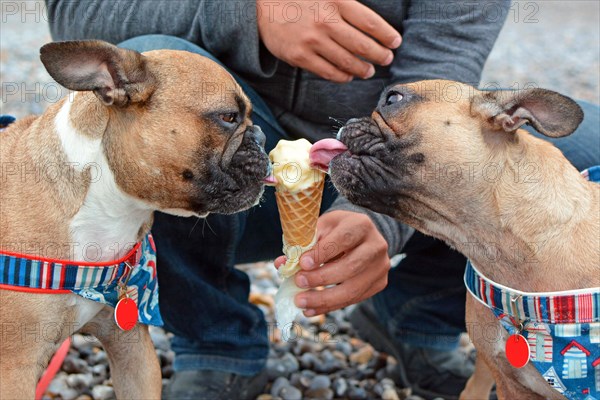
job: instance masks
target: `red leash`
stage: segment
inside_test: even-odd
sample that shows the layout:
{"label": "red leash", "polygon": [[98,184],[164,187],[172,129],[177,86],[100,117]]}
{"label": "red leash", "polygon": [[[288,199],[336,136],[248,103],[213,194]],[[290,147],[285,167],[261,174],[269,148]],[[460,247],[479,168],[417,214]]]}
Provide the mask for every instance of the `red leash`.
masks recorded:
{"label": "red leash", "polygon": [[63,342],[54,355],[51,360],[45,372],[44,372],[37,385],[35,395],[35,400],[41,400],[45,392],[58,371],[59,371],[71,345],[71,338],[69,337]]}

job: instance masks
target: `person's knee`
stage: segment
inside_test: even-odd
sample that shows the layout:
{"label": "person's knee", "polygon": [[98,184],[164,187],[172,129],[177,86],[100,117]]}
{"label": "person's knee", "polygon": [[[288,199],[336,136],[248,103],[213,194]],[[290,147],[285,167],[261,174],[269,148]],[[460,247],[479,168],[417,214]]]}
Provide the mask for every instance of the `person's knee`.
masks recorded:
{"label": "person's knee", "polygon": [[214,57],[207,51],[201,47],[193,43],[181,38],[173,36],[161,34],[150,34],[134,37],[126,40],[118,44],[119,47],[125,48],[141,52],[164,49],[175,50],[180,50],[192,52],[214,59]]}

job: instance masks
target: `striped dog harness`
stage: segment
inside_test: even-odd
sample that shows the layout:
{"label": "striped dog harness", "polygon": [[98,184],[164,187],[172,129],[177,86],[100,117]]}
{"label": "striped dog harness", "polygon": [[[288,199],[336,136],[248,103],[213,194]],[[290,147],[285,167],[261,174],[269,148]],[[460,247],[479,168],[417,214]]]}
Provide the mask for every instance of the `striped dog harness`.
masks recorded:
{"label": "striped dog harness", "polygon": [[[125,284],[128,297],[136,302],[138,310],[138,323],[162,326],[163,322],[159,311],[158,294],[158,284],[156,272],[156,250],[152,235],[148,234],[125,256],[118,260],[102,263],[77,262],[65,260],[58,260],[15,253],[0,250],[0,289],[36,293],[73,293],[90,300],[115,307],[119,300],[119,284]],[[0,133],[15,121],[15,117],[8,115],[0,115]]]}
{"label": "striped dog harness", "polygon": [[128,297],[134,300],[138,308],[138,322],[145,324],[162,326],[163,322],[160,314],[158,300],[158,284],[156,272],[156,250],[152,235],[148,234],[125,256],[118,260],[101,263],[94,263],[59,260],[20,254],[0,250],[0,289],[37,293],[73,293],[90,300],[115,307],[119,299],[119,284],[126,283]]}
{"label": "striped dog harness", "polygon": [[[529,362],[533,364],[550,386],[570,400],[600,400],[600,287],[568,291],[541,293],[528,293],[515,290],[493,282],[482,274],[468,260],[464,280],[468,291],[479,301],[492,310],[503,326],[511,335],[520,332],[526,339],[530,349]],[[600,165],[582,172],[582,175],[593,182],[600,182]],[[521,330],[517,328],[518,322],[523,324]]]}

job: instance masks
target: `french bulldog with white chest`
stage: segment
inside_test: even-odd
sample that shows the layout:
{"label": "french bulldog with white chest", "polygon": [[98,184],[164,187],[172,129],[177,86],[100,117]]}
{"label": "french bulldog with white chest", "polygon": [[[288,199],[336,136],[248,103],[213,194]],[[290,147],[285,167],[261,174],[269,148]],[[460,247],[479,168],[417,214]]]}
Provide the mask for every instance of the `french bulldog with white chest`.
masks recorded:
{"label": "french bulldog with white chest", "polygon": [[[47,43],[41,50],[41,60],[56,82],[77,93],[52,106],[41,116],[24,118],[0,133],[0,157],[2,165],[0,196],[0,251],[22,254],[25,249],[42,249],[32,256],[86,262],[90,257],[88,244],[94,243],[94,261],[105,262],[121,258],[148,234],[156,210],[176,215],[204,217],[210,213],[235,213],[255,205],[263,192],[263,180],[268,174],[270,165],[263,147],[265,138],[260,128],[252,124],[250,102],[232,76],[214,62],[199,55],[182,51],[160,50],[142,54],[100,41]],[[33,398],[36,384],[55,350],[74,331],[95,333],[107,352],[117,398],[159,399],[161,395],[160,370],[146,324],[138,324],[127,334],[137,340],[121,340],[112,307],[69,293],[36,293],[0,288],[0,324],[17,328],[0,336],[0,399]],[[23,327],[52,326],[60,328],[51,340],[43,336],[22,334]]]}

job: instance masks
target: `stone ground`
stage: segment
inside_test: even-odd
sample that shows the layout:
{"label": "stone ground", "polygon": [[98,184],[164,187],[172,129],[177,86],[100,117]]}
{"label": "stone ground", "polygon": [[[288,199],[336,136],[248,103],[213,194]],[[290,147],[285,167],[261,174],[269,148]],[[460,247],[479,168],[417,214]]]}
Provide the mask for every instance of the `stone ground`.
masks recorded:
{"label": "stone ground", "polygon": [[[484,70],[482,86],[507,88],[542,87],[555,90],[575,98],[600,104],[600,1],[513,1],[511,12]],[[373,398],[417,400],[407,389],[397,388],[389,378],[396,362],[392,357],[378,352],[355,336],[346,317],[349,310],[341,310],[324,317],[301,319],[302,335],[290,343],[283,342],[276,331],[271,336],[273,344],[268,365],[271,383],[259,399],[342,398],[358,399]],[[0,49],[1,112],[21,117],[31,113],[39,113],[66,93],[54,83],[38,60],[38,48],[50,40],[43,3],[34,1],[11,1],[1,0]],[[55,399],[109,399],[114,397],[105,353],[92,338],[76,335],[67,359],[45,397]],[[262,308],[269,322],[273,319],[273,297],[278,280],[271,263],[239,266],[250,273],[252,284],[251,300]],[[169,342],[170,335],[159,329],[151,329],[161,364],[165,384],[172,373],[171,364],[173,357]],[[337,332],[331,336],[331,326],[336,326]]]}

